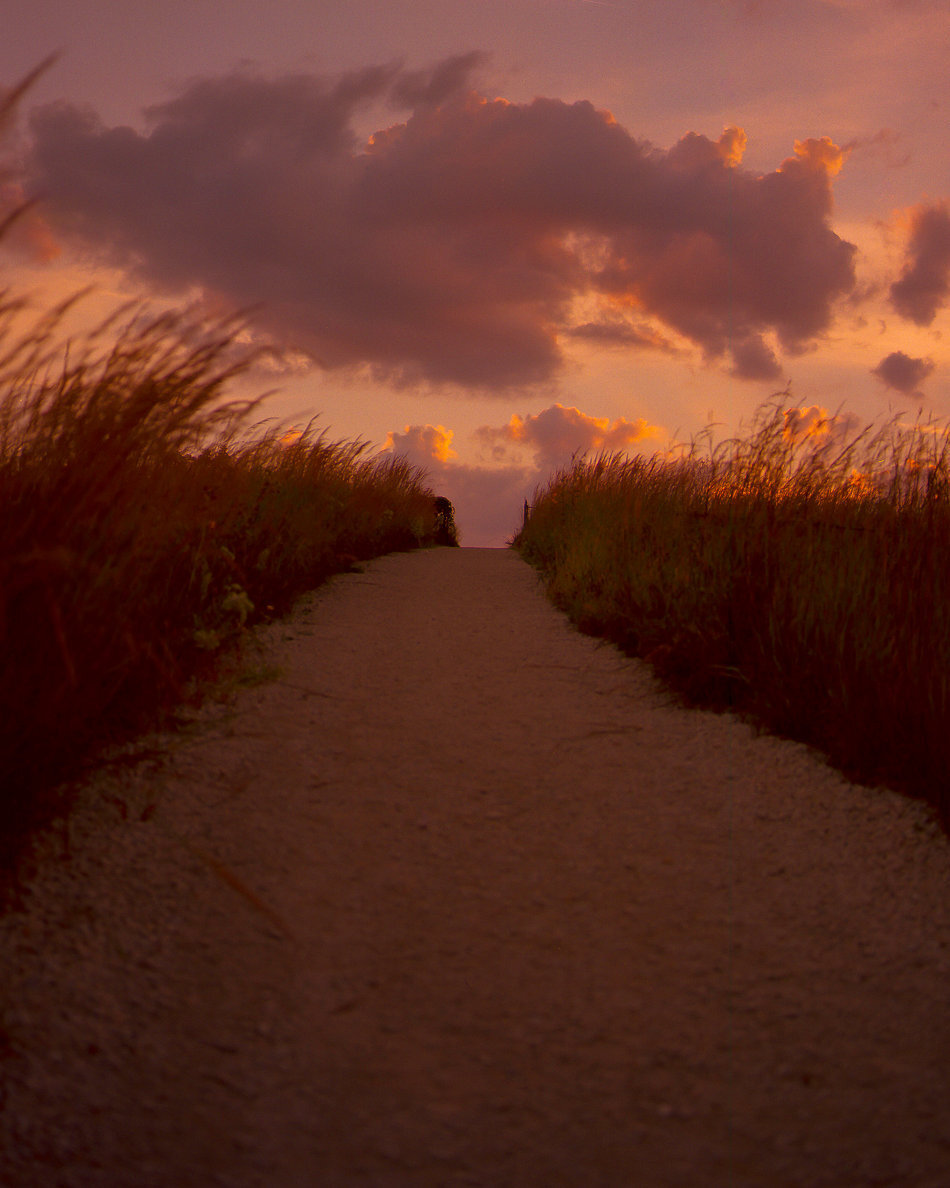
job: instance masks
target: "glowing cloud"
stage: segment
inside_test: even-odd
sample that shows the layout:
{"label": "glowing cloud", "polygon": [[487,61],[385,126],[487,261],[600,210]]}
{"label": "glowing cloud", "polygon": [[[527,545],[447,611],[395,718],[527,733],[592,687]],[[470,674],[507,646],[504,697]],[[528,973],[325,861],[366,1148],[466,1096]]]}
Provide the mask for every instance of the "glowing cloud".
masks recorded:
{"label": "glowing cloud", "polygon": [[[839,173],[844,163],[846,153],[826,136],[818,139],[810,138],[803,141],[796,140],[793,147],[797,158],[803,166],[827,177],[834,177]],[[786,167],[790,166],[793,162],[786,162]]]}
{"label": "glowing cloud", "polygon": [[445,463],[458,456],[451,444],[454,433],[440,425],[406,425],[402,433],[390,431],[382,448],[385,451],[392,451],[423,467],[428,467],[432,462]]}
{"label": "glowing cloud", "polygon": [[658,436],[661,430],[640,418],[635,421],[590,417],[576,408],[555,404],[539,413],[523,418],[515,414],[506,425],[499,428],[483,427],[476,431],[477,439],[491,447],[493,458],[500,460],[508,456],[512,447],[529,449],[534,455],[536,465],[543,469],[567,463],[575,456],[603,451],[622,451],[643,441]]}
{"label": "glowing cloud", "polygon": [[799,442],[808,439],[816,443],[834,446],[858,431],[860,424],[859,419],[853,414],[831,414],[828,410],[816,405],[805,407],[794,407],[785,410],[783,436],[790,441]]}
{"label": "glowing cloud", "polygon": [[784,410],[784,424],[783,435],[790,440],[799,440],[812,436],[822,436],[827,430],[829,416],[828,411],[816,405],[802,408],[792,408]]}
{"label": "glowing cloud", "polygon": [[538,482],[539,472],[527,466],[484,467],[457,463],[457,453],[450,445],[454,432],[440,425],[405,426],[402,432],[389,431],[381,452],[392,452],[426,471],[433,490],[453,502],[462,543],[469,546],[498,546],[517,529],[519,510]]}
{"label": "glowing cloud", "polygon": [[[402,432],[389,431],[381,452],[393,452],[427,471],[433,490],[453,501],[464,544],[498,546],[520,526],[520,513],[524,501],[531,499],[536,488],[557,468],[570,463],[572,456],[600,450],[625,450],[662,432],[642,419],[633,420],[590,417],[579,410],[556,404],[533,416],[514,416],[502,427],[483,426],[472,435],[477,444],[490,446],[491,464],[477,465],[459,462],[452,446],[453,431],[441,425],[406,426]],[[532,454],[532,462],[523,461],[522,450]]]}

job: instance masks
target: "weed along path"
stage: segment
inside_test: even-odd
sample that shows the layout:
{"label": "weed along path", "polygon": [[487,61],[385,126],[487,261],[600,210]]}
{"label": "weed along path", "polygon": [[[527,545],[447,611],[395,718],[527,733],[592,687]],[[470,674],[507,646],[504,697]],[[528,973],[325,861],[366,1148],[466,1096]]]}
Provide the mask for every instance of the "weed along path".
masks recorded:
{"label": "weed along path", "polygon": [[945,1186],[950,1180],[950,947],[950,854],[921,806],[845,783],[802,746],[756,735],[733,719],[671,707],[642,665],[574,631],[544,599],[532,570],[508,550],[442,550],[385,557],[320,589],[263,636],[261,664],[281,666],[279,678],[242,689],[177,735],[156,737],[137,763],[102,771],[83,793],[67,838],[53,835],[20,910],[0,920],[3,1028],[0,1182],[13,1185],[279,1188],[601,1186]]}

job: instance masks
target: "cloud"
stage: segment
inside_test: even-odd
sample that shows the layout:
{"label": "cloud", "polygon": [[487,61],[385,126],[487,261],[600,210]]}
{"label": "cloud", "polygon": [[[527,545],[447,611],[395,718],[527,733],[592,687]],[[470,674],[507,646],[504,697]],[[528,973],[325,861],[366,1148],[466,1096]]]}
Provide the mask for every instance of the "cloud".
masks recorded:
{"label": "cloud", "polygon": [[568,328],[566,334],[574,338],[587,340],[608,347],[653,349],[669,354],[678,354],[677,348],[666,338],[653,327],[643,322],[633,323],[617,317],[610,317],[594,322],[589,321]]}
{"label": "cloud", "polygon": [[784,422],[783,435],[786,439],[794,441],[821,434],[828,422],[829,414],[824,408],[816,405],[805,407],[784,409]]}
{"label": "cloud", "polygon": [[912,357],[901,351],[896,351],[886,356],[872,372],[885,383],[887,387],[909,396],[922,397],[919,387],[934,369],[935,365],[931,359]]}
{"label": "cloud", "polygon": [[522,418],[515,413],[506,425],[496,428],[486,426],[476,430],[476,437],[481,443],[491,447],[493,456],[497,461],[525,448],[533,454],[536,467],[547,470],[570,463],[572,457],[603,451],[622,451],[643,441],[658,436],[661,430],[640,418],[635,421],[592,417],[575,408],[556,403],[540,413]]}
{"label": "cloud", "polygon": [[861,425],[859,418],[854,413],[832,414],[821,406],[814,405],[805,407],[794,407],[784,410],[784,422],[783,435],[788,441],[799,442],[807,440],[813,445],[822,449],[826,448],[837,449],[859,432]]}
{"label": "cloud", "polygon": [[782,376],[782,369],[774,353],[760,336],[752,334],[732,343],[731,348],[734,364],[732,373],[739,378],[759,380],[773,380]]}
{"label": "cloud", "polygon": [[[258,306],[257,321],[278,340],[330,369],[366,365],[389,382],[447,384],[494,391],[550,380],[563,364],[562,339],[604,324],[631,349],[662,346],[671,331],[746,379],[774,378],[779,368],[765,335],[790,352],[802,349],[829,326],[835,300],[854,288],[853,247],[830,230],[831,184],[844,155],[827,137],[796,142],[794,155],[766,175],[742,168],[745,133],[731,127],[716,141],[691,131],[666,152],[642,141],[587,101],[488,99],[472,87],[481,56],[465,53],[418,72],[391,63],[327,78],[299,74],[270,79],[245,71],[193,81],[176,99],[148,108],[146,130],[104,126],[94,112],[61,101],[33,111],[29,189],[42,196],[55,234],[164,291],[199,291],[241,307]],[[359,114],[386,102],[409,115],[365,141],[354,132]],[[578,328],[571,317],[578,297],[602,307],[606,316]],[[636,315],[626,333],[611,314],[620,308]]]}
{"label": "cloud", "polygon": [[417,465],[427,469],[434,462],[443,463],[457,457],[457,452],[450,446],[454,433],[440,425],[407,425],[402,433],[390,431],[382,448],[384,450],[392,450]]}
{"label": "cloud", "polygon": [[909,149],[905,148],[902,134],[886,126],[870,136],[855,138],[843,145],[841,150],[850,158],[861,158],[883,162],[884,167],[895,169],[905,168],[911,161],[912,155]]}
{"label": "cloud", "polygon": [[438,106],[469,87],[473,72],[487,60],[487,55],[479,51],[473,51],[468,53],[454,56],[444,60],[431,70],[401,71],[393,87],[392,98],[395,103],[405,108],[416,108],[422,106]]}
{"label": "cloud", "polygon": [[[465,545],[497,547],[504,543],[520,526],[523,503],[532,499],[535,491],[556,469],[570,464],[572,456],[603,449],[620,451],[658,435],[661,431],[640,419],[633,421],[591,417],[579,410],[556,404],[533,416],[515,417],[501,427],[483,426],[472,435],[477,442],[491,447],[492,465],[459,464],[456,451],[451,448],[454,432],[440,425],[407,425],[402,432],[389,432],[381,451],[391,451],[427,471],[432,488],[452,501]],[[524,448],[532,454],[532,462],[526,463],[520,455]]]}
{"label": "cloud", "polygon": [[392,452],[426,471],[430,485],[436,494],[449,498],[453,505],[462,543],[474,547],[500,547],[519,527],[524,500],[530,498],[541,477],[538,468],[518,464],[488,467],[457,463],[457,452],[450,446],[454,433],[440,425],[405,426],[403,432],[389,432],[381,452]]}
{"label": "cloud", "polygon": [[891,285],[890,298],[896,310],[904,317],[922,326],[930,325],[950,292],[950,207],[944,202],[933,205],[921,205],[911,212],[911,227],[907,252],[908,258],[900,279]]}

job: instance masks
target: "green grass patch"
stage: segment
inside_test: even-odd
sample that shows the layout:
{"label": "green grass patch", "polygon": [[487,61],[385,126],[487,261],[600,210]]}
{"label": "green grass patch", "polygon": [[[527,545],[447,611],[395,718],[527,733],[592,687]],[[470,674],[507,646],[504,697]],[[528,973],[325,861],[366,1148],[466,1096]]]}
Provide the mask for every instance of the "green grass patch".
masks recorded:
{"label": "green grass patch", "polygon": [[647,658],[688,703],[735,710],[779,733],[812,744],[853,779],[885,784],[931,802],[946,822],[950,814],[950,698],[950,439],[944,426],[893,422],[840,439],[834,418],[819,422],[803,435],[783,393],[760,410],[750,432],[703,457],[697,447],[677,457],[602,456],[557,474],[539,493],[513,546],[542,571],[552,598],[582,630],[609,637],[631,654]]}

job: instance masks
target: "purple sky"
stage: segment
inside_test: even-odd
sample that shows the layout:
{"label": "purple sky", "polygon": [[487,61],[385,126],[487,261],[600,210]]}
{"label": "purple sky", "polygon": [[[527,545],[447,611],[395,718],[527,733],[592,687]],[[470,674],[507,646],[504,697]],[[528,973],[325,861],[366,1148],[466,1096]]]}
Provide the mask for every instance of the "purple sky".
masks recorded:
{"label": "purple sky", "polygon": [[257,390],[277,387],[270,414],[302,422],[317,414],[332,436],[365,438],[428,465],[434,485],[456,502],[464,544],[501,544],[517,523],[522,500],[549,471],[583,450],[653,451],[717,423],[720,436],[735,433],[763,399],[791,383],[790,408],[839,410],[863,422],[892,413],[950,416],[950,153],[948,147],[949,0],[670,0],[268,1],[154,0],[146,7],[105,0],[6,0],[0,82],[10,86],[53,50],[61,55],[23,103],[16,152],[19,182],[6,184],[7,203],[23,192],[41,197],[36,216],[5,247],[0,263],[11,280],[54,296],[96,280],[88,316],[129,292],[220,308],[256,306],[254,334],[288,351],[279,369],[253,377]]}

